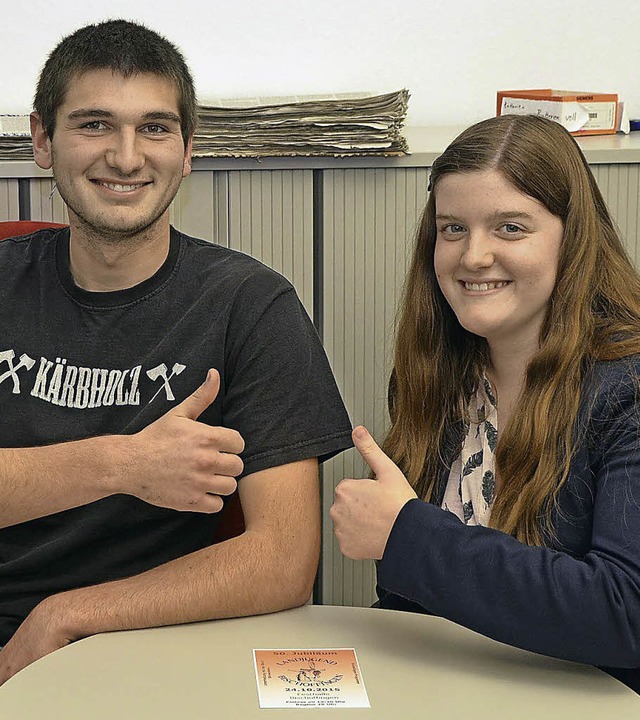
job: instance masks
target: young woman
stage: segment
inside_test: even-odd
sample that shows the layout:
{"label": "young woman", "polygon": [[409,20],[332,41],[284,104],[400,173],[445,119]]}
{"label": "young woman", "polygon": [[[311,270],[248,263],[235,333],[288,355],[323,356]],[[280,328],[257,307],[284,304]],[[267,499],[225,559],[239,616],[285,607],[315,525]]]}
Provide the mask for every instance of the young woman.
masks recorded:
{"label": "young woman", "polygon": [[441,615],[502,642],[544,654],[601,666],[640,692],[640,280],[626,254],[595,181],[575,141],[560,125],[534,116],[500,116],[472,126],[454,141],[432,167],[429,198],[422,218],[400,315],[394,366],[389,387],[391,426],[382,451],[363,427],[354,429],[354,440],[377,480],[346,479],[339,485],[331,512],[342,551],[351,558],[377,558],[379,606]]}

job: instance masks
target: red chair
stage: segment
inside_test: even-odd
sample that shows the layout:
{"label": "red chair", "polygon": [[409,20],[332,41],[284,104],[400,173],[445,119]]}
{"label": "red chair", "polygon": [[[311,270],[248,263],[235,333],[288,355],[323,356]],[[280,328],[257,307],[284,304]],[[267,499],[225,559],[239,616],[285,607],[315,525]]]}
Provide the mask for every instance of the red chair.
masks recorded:
{"label": "red chair", "polygon": [[46,221],[41,221],[21,220],[19,221],[0,221],[0,240],[12,237],[29,234],[38,230],[49,228],[57,228],[66,227],[66,224],[57,223]]}
{"label": "red chair", "polygon": [[238,491],[236,490],[233,494],[226,499],[221,518],[214,534],[213,544],[219,543],[242,534],[245,530],[244,517]]}

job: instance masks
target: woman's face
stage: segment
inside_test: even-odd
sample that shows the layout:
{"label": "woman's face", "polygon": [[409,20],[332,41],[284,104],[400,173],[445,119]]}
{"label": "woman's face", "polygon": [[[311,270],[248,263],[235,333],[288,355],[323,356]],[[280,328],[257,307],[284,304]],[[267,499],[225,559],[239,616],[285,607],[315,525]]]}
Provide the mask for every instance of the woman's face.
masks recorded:
{"label": "woman's face", "polygon": [[538,201],[518,190],[497,170],[447,174],[438,181],[435,192],[437,234],[434,261],[439,286],[461,325],[470,332],[486,338],[490,347],[530,347],[533,352],[538,348],[540,331],[556,278],[563,227],[561,219],[551,213]]}

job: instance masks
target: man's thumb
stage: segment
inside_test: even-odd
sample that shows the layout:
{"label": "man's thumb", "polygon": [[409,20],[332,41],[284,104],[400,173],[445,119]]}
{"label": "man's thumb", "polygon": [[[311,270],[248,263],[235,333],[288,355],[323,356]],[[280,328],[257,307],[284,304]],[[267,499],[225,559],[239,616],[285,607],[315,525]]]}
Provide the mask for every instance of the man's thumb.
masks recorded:
{"label": "man's thumb", "polygon": [[375,475],[378,480],[382,475],[391,471],[399,472],[398,468],[392,460],[384,453],[364,426],[358,426],[353,430],[352,437],[356,448]]}
{"label": "man's thumb", "polygon": [[181,416],[196,420],[204,410],[212,404],[216,398],[220,387],[220,376],[218,371],[214,369],[210,369],[207,374],[206,381],[181,403],[174,408],[172,412]]}

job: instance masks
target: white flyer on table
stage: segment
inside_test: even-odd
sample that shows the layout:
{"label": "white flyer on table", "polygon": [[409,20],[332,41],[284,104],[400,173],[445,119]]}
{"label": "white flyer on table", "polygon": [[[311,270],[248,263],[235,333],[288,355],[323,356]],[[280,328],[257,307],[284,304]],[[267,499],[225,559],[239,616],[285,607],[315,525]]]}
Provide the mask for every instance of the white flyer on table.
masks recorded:
{"label": "white flyer on table", "polygon": [[370,706],[354,648],[324,648],[320,649],[253,649],[254,661],[260,708],[316,708],[320,707],[335,708],[361,708]]}

